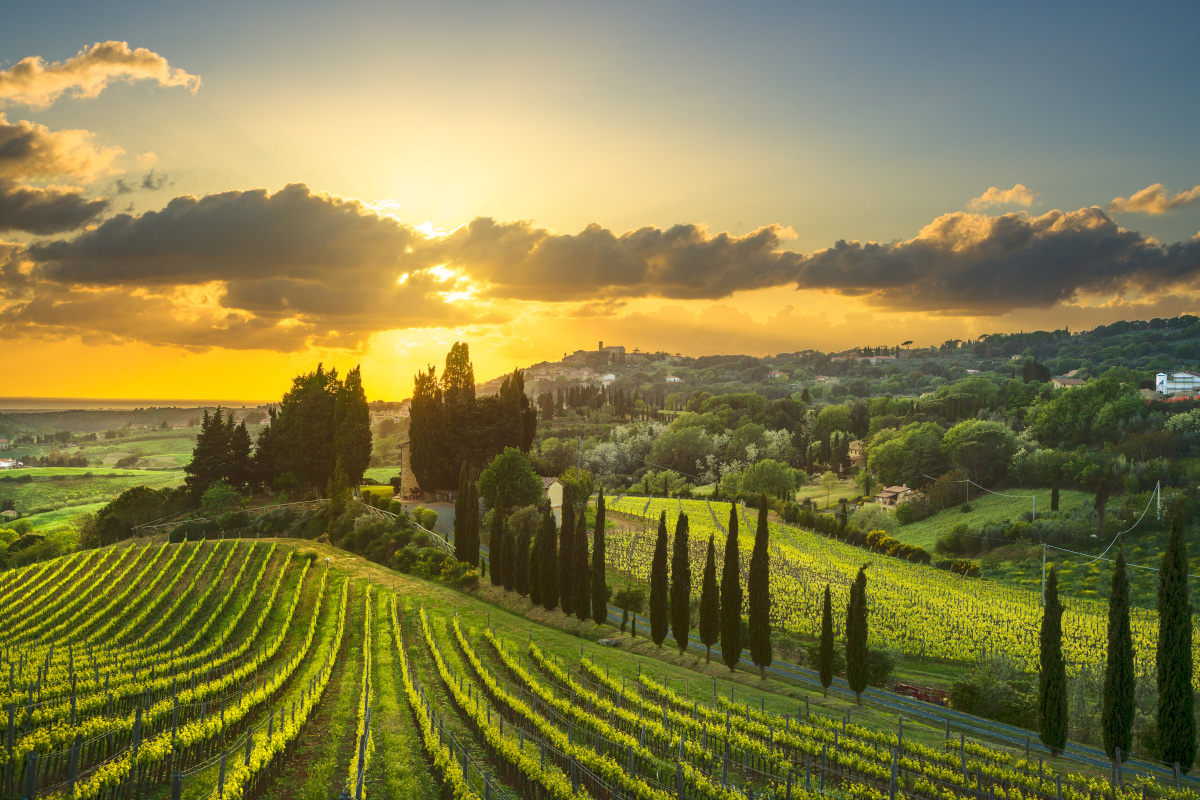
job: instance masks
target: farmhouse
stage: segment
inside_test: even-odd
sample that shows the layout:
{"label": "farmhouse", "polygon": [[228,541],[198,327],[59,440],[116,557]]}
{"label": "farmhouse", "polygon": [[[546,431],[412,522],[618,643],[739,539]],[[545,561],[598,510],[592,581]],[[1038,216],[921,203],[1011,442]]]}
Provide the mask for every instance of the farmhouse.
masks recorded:
{"label": "farmhouse", "polygon": [[669,383],[677,383],[681,382],[681,378],[677,376],[671,375],[667,375],[664,380]]}
{"label": "farmhouse", "polygon": [[848,453],[851,464],[856,467],[860,467],[866,463],[866,456],[862,441],[858,440],[852,440],[848,446]]}
{"label": "farmhouse", "polygon": [[10,447],[10,440],[6,438],[0,438],[0,450],[7,449]]}
{"label": "farmhouse", "polygon": [[1085,384],[1085,380],[1077,378],[1063,377],[1056,377],[1052,379],[1052,385],[1056,388],[1075,388]]}
{"label": "farmhouse", "polygon": [[770,379],[786,379],[789,375],[785,372],[777,370],[768,373],[767,378]]}
{"label": "farmhouse", "polygon": [[874,496],[879,506],[886,509],[890,509],[894,508],[907,499],[912,490],[905,485],[887,487]]}
{"label": "farmhouse", "polygon": [[542,476],[541,479],[546,498],[548,499],[553,513],[556,519],[561,521],[561,513],[563,502],[563,484],[559,478]]}
{"label": "farmhouse", "polygon": [[23,467],[24,465],[20,462],[14,459],[0,458],[0,470],[7,469],[14,469]]}

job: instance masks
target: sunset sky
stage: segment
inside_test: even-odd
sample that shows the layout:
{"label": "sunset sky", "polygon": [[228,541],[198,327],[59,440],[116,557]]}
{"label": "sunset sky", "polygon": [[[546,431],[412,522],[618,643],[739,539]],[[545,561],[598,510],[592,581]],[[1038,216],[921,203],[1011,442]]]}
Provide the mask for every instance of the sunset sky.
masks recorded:
{"label": "sunset sky", "polygon": [[469,340],[479,380],[603,341],[651,351],[766,354],[914,341],[922,345],[998,331],[1086,326],[1200,311],[1200,3],[1031,3],[692,3],[312,3],[43,3],[7,6],[0,30],[0,357],[9,395],[274,399],[318,359],[344,369],[361,362],[369,398],[403,399],[418,368],[441,358],[454,340]]}

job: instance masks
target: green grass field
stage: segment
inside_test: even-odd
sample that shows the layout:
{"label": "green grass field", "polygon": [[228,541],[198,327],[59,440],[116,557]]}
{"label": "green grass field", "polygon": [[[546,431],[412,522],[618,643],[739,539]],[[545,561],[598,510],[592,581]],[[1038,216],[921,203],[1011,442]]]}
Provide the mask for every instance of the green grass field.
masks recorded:
{"label": "green grass field", "polygon": [[77,506],[111,500],[128,488],[141,485],[159,488],[182,484],[183,472],[135,471],[64,470],[52,468],[44,471],[39,469],[18,471],[34,476],[30,481],[15,480],[18,476],[11,473],[0,476],[0,499],[12,499],[21,514],[27,516]]}
{"label": "green grass field", "polygon": [[[74,455],[81,454],[86,457],[90,466],[113,467],[120,459],[130,456],[138,456],[137,467],[155,469],[178,469],[190,462],[198,429],[132,431],[125,437],[107,440],[102,437],[96,441],[79,443],[73,447],[67,448],[59,444],[25,445],[12,447],[6,452],[17,457],[31,456],[42,457],[53,451]],[[251,433],[252,439],[256,434],[257,428],[252,426]]]}
{"label": "green grass field", "polygon": [[[957,525],[964,522],[974,531],[986,525],[1008,520],[1015,520],[1033,508],[1033,502],[1027,496],[1035,495],[1038,512],[1049,512],[1051,489],[1024,490],[1016,489],[1006,491],[1005,495],[1018,495],[1022,497],[1008,497],[980,492],[970,499],[971,512],[963,513],[959,507],[950,508],[923,520],[898,527],[893,535],[900,541],[923,547],[932,553],[938,537],[949,532]],[[1070,490],[1060,490],[1060,510],[1074,509],[1081,502],[1092,502],[1093,495],[1085,492]]]}
{"label": "green grass field", "polygon": [[820,485],[820,476],[818,475],[797,490],[796,495],[797,502],[802,502],[807,499],[811,499],[821,508],[837,504],[841,499],[856,500],[861,496],[861,492],[852,478],[847,478],[840,481],[837,487],[827,493],[826,489]]}

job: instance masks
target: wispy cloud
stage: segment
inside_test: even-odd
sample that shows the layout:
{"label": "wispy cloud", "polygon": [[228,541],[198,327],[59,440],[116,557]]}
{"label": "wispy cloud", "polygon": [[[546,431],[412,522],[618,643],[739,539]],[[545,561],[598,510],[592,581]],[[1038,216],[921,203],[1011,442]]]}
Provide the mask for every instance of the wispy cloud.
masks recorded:
{"label": "wispy cloud", "polygon": [[972,210],[981,210],[993,207],[1018,205],[1029,209],[1038,193],[1030,190],[1022,184],[1017,183],[1010,189],[1002,189],[992,186],[980,196],[969,201],[967,207]]}
{"label": "wispy cloud", "polygon": [[1118,197],[1111,201],[1108,206],[1109,213],[1138,212],[1157,215],[1200,202],[1200,185],[1178,192],[1171,197],[1162,183],[1155,183],[1133,194],[1130,198]]}
{"label": "wispy cloud", "polygon": [[145,48],[131,48],[127,42],[108,41],[94,44],[79,51],[76,55],[61,62],[47,62],[37,55],[25,58],[0,73],[0,105],[7,103],[42,108],[49,106],[62,96],[90,98],[99,95],[111,82],[149,80],[166,87],[183,87],[194,93],[200,88],[200,77],[170,66],[167,59]]}

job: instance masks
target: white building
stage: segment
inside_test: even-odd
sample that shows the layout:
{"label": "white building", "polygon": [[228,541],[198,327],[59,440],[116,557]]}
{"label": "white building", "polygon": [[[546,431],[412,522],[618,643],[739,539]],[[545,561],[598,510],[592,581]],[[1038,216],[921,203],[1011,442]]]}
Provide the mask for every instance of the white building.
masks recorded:
{"label": "white building", "polygon": [[1158,393],[1168,396],[1179,394],[1189,394],[1200,392],[1200,376],[1187,372],[1178,372],[1174,373],[1157,373],[1155,388]]}
{"label": "white building", "polygon": [[681,382],[681,378],[677,376],[671,375],[665,376],[665,381],[669,383],[677,383]]}

